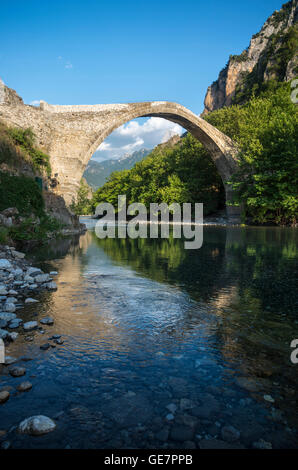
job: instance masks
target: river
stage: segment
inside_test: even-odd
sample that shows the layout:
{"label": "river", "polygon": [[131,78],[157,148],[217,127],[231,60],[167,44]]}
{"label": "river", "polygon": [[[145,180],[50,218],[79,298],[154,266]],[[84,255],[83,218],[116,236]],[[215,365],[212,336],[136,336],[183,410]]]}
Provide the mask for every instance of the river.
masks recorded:
{"label": "river", "polygon": [[[250,448],[262,439],[276,448],[296,448],[298,441],[297,393],[298,365],[291,362],[291,341],[298,336],[297,295],[296,291],[298,246],[297,229],[205,226],[202,249],[185,251],[183,239],[97,239],[89,220],[89,230],[81,237],[59,240],[28,255],[46,271],[57,270],[58,291],[39,294],[40,304],[25,305],[22,316],[27,322],[49,314],[55,321],[54,325],[45,327],[45,334],[34,331],[34,342],[25,341],[26,334],[21,332],[17,341],[9,346],[9,355],[26,357],[27,379],[33,383],[33,389],[25,393],[13,392],[11,399],[0,408],[0,429],[11,429],[12,448],[187,448],[208,446],[210,439],[227,442],[225,427],[232,425],[235,442],[226,446]],[[58,423],[55,431],[40,437],[22,436],[13,430],[23,418],[41,413],[52,418]],[[39,348],[54,334],[62,335],[63,344],[42,352]],[[1,377],[1,385],[14,387],[24,378],[12,378],[8,374]]]}

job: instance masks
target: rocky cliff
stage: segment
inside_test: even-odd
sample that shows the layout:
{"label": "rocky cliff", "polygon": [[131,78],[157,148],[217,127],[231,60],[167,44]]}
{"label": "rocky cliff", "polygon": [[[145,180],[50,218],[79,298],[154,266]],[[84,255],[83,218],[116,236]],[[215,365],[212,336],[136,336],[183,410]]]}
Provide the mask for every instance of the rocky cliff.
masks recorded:
{"label": "rocky cliff", "polygon": [[288,81],[294,78],[298,73],[298,60],[297,56],[298,40],[298,30],[297,26],[298,8],[298,0],[292,0],[283,5],[279,11],[275,11],[267,20],[259,32],[252,37],[248,48],[243,51],[240,55],[231,55],[227,64],[220,73],[218,78],[212,85],[208,87],[204,103],[205,106],[204,113],[210,112],[225,106],[229,106],[234,103],[240,104],[246,101],[254,91],[255,95],[264,88],[264,84],[270,80],[284,81]]}

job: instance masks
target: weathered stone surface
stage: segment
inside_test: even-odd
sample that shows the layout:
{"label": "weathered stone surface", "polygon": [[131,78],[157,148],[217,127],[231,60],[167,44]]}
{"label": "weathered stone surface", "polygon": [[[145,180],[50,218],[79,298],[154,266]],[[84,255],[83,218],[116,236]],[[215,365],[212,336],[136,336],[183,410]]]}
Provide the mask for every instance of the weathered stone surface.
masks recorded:
{"label": "weathered stone surface", "polygon": [[35,436],[43,435],[53,431],[56,427],[55,422],[46,416],[40,415],[36,415],[38,416],[33,416],[28,418],[24,420],[19,424],[18,431],[21,433],[29,434]]}
{"label": "weathered stone surface", "polygon": [[23,327],[25,331],[29,331],[37,328],[38,326],[38,325],[37,321],[30,321],[25,323],[24,322]]}
{"label": "weathered stone surface", "polygon": [[9,368],[9,372],[12,377],[20,377],[26,374],[26,369],[24,367],[14,366]]}
{"label": "weathered stone surface", "polygon": [[[226,67],[220,73],[217,80],[208,87],[204,103],[205,106],[204,113],[210,112],[232,104],[235,94],[237,86],[240,87],[245,76],[253,71],[257,74],[259,82],[265,81],[276,78],[274,70],[276,62],[276,52],[281,46],[282,42],[278,39],[273,46],[272,37],[274,35],[281,34],[281,39],[285,36],[289,29],[294,23],[297,16],[297,2],[293,2],[289,11],[280,22],[271,21],[273,14],[263,25],[259,33],[253,36],[251,40],[248,48],[244,50],[240,56],[231,56]],[[297,69],[297,53],[288,63],[284,70],[284,76],[278,78],[288,81],[294,78],[298,74],[294,71]],[[267,57],[267,64],[264,57]]]}
{"label": "weathered stone surface", "polygon": [[0,269],[8,269],[12,268],[12,266],[9,260],[5,259],[0,259]]}
{"label": "weathered stone surface", "polygon": [[[76,196],[81,178],[88,162],[97,148],[113,130],[134,118],[154,116],[164,118],[179,124],[191,133],[207,148],[224,182],[229,181],[232,175],[238,167],[236,156],[237,148],[230,138],[225,135],[213,126],[180,104],[164,101],[119,104],[60,106],[56,105],[50,105],[42,101],[39,108],[24,104],[21,99],[16,100],[14,91],[6,87],[5,100],[0,106],[0,118],[9,125],[19,126],[24,129],[30,127],[34,132],[37,138],[37,142],[50,156],[50,161],[52,169],[52,190],[58,195],[62,195],[68,206]],[[226,184],[227,201],[231,198],[230,190]]]}
{"label": "weathered stone surface", "polygon": [[0,404],[2,404],[6,402],[9,398],[10,397],[10,393],[7,391],[0,391]]}
{"label": "weathered stone surface", "polygon": [[54,319],[52,317],[49,316],[42,318],[40,321],[41,324],[48,325],[53,325],[54,323]]}
{"label": "weathered stone surface", "polygon": [[29,391],[32,387],[32,383],[28,381],[23,381],[25,382],[21,382],[17,387],[17,390],[21,392]]}

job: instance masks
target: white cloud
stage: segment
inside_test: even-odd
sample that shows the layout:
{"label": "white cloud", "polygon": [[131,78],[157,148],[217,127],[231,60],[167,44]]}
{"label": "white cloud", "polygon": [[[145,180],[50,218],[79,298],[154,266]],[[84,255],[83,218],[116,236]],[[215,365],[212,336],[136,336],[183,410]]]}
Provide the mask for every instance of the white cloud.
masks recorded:
{"label": "white cloud", "polygon": [[65,65],[65,69],[72,69],[73,67],[72,63],[68,61],[67,61]]}
{"label": "white cloud", "polygon": [[33,106],[40,106],[40,100],[34,100],[29,103],[29,104]]}
{"label": "white cloud", "polygon": [[165,119],[154,117],[152,117],[142,122],[135,120],[129,122],[121,126],[112,133],[99,147],[94,158],[99,161],[108,159],[119,158],[127,153],[131,153],[142,148],[153,148],[160,143],[168,140],[175,134],[181,135],[183,131],[182,127]]}

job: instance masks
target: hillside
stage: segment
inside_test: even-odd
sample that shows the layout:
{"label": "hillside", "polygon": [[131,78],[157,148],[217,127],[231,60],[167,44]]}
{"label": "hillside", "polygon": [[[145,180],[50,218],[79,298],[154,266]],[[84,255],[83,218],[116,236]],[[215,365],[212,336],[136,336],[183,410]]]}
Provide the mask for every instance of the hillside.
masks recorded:
{"label": "hillside", "polygon": [[249,46],[239,55],[231,55],[227,64],[221,71],[217,80],[208,87],[204,103],[204,114],[234,104],[244,104],[253,94],[257,95],[267,87],[272,81],[287,82],[294,78],[298,73],[298,30],[297,26],[298,8],[298,0],[293,0],[283,5],[279,11],[275,11],[267,20],[259,32],[252,36]]}
{"label": "hillside", "polygon": [[115,171],[119,171],[132,168],[137,162],[142,160],[146,156],[150,153],[150,150],[142,149],[131,154],[127,154],[120,158],[119,159],[107,160],[100,162],[91,159],[88,164],[83,176],[87,182],[90,187],[94,190],[104,185],[108,177]]}

